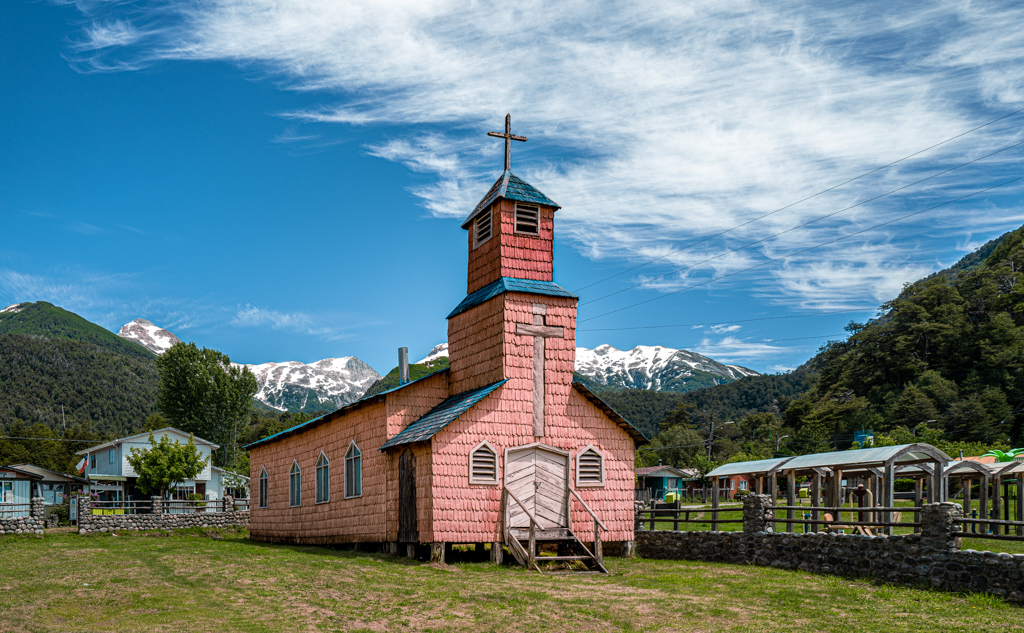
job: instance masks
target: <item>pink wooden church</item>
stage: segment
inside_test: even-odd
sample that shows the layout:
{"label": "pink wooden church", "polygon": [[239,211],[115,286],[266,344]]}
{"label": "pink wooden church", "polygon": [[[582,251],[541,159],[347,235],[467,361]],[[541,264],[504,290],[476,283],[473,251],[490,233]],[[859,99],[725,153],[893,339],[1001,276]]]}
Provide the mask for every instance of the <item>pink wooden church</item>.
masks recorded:
{"label": "pink wooden church", "polygon": [[447,317],[450,367],[251,444],[251,482],[257,482],[257,498],[251,513],[251,537],[261,541],[304,543],[385,543],[392,553],[431,543],[432,558],[443,560],[447,545],[475,544],[480,551],[490,544],[492,559],[500,562],[504,545],[521,564],[533,567],[538,544],[557,542],[560,555],[576,559],[599,572],[602,547],[630,547],[633,541],[634,463],[636,445],[647,442],[642,434],[581,384],[573,382],[577,297],[553,282],[554,215],[559,206],[509,170],[509,140],[526,140],[511,134],[507,116],[505,133],[506,155],[505,170],[461,226],[468,231],[468,294]]}

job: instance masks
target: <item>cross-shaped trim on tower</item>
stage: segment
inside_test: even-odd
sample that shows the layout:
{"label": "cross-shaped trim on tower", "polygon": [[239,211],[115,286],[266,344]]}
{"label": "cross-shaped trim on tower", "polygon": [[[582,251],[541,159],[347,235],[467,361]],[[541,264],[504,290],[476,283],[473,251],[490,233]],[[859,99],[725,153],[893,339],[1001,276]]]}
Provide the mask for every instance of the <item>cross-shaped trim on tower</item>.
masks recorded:
{"label": "cross-shaped trim on tower", "polygon": [[505,143],[505,151],[504,170],[509,172],[511,157],[511,140],[524,142],[528,140],[526,137],[511,134],[511,118],[509,112],[505,119],[505,133],[500,133],[491,131],[486,134],[489,136],[503,138]]}
{"label": "cross-shaped trim on tower", "polygon": [[560,327],[547,326],[545,322],[546,318],[546,304],[533,304],[533,324],[516,323],[516,334],[523,336],[532,336],[534,340],[533,363],[533,418],[534,436],[541,437],[545,434],[544,410],[545,406],[545,381],[544,377],[545,345],[545,338],[564,338],[564,329]]}

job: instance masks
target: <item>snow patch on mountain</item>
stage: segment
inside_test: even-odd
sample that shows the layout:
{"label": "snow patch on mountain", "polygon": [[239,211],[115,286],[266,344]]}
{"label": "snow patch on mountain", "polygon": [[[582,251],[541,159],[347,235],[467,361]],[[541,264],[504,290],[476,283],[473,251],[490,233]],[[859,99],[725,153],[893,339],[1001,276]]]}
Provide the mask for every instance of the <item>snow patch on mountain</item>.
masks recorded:
{"label": "snow patch on mountain", "polygon": [[431,362],[440,358],[448,358],[448,343],[437,344],[434,348],[433,347],[426,357],[416,362],[415,364],[423,364]]}
{"label": "snow patch on mountain", "polygon": [[9,313],[13,314],[19,312],[23,309],[22,304],[18,303],[19,304],[13,304],[4,308],[0,310],[0,314]]}
{"label": "snow patch on mountain", "polygon": [[249,368],[256,378],[260,389],[254,398],[272,407],[283,410],[316,410],[342,407],[358,399],[380,376],[374,369],[356,357],[326,358],[308,365],[297,361],[271,362],[254,365],[241,365]]}
{"label": "snow patch on mountain", "polygon": [[726,365],[698,353],[661,346],[638,346],[630,350],[619,350],[609,345],[602,345],[592,349],[577,347],[576,352],[576,371],[600,384],[659,391],[664,390],[677,390],[686,383],[688,378],[696,378],[698,371],[720,377],[722,382],[728,382],[747,376],[758,374],[752,370],[734,365]]}
{"label": "snow patch on mountain", "polygon": [[145,319],[137,318],[121,327],[117,335],[127,340],[134,342],[159,355],[164,353],[175,344],[181,342],[177,336]]}

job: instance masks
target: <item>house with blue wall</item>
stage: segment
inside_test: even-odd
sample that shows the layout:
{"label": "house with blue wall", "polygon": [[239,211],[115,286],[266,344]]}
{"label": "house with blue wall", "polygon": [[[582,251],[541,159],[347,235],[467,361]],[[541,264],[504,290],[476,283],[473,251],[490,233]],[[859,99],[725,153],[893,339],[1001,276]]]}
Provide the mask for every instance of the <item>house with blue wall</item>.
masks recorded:
{"label": "house with blue wall", "polygon": [[636,468],[637,490],[649,490],[652,499],[662,499],[667,492],[678,492],[687,488],[687,482],[698,477],[698,472],[687,469],[681,469],[671,466],[655,466]]}

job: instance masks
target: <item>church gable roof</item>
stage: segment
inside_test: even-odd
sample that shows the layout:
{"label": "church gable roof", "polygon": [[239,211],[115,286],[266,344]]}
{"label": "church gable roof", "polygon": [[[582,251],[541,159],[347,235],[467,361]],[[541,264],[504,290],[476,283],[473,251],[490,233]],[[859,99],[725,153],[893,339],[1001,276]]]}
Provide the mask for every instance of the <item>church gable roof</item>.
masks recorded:
{"label": "church gable roof", "polygon": [[383,444],[380,450],[384,450],[395,446],[428,440],[498,388],[502,386],[508,380],[504,380],[450,397],[432,409],[422,417],[411,424],[395,436]]}
{"label": "church gable roof", "polygon": [[561,207],[534,187],[514,174],[510,170],[506,170],[492,186],[484,197],[462,224],[462,228],[467,229],[475,217],[490,206],[494,201],[500,198],[522,202],[552,207],[556,210]]}
{"label": "church gable roof", "polygon": [[532,280],[504,277],[466,296],[463,300],[446,318],[450,319],[459,314],[485,302],[494,297],[507,292],[519,292],[536,294],[548,296],[578,299],[578,296],[551,281]]}

